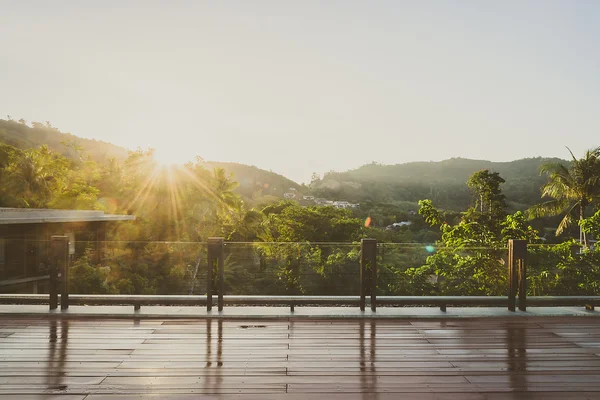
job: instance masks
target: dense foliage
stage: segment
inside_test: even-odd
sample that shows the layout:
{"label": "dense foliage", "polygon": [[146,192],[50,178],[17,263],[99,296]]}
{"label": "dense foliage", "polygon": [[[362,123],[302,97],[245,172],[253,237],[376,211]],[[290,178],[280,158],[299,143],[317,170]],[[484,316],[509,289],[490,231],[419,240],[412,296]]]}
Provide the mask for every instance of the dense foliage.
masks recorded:
{"label": "dense foliage", "polygon": [[30,127],[25,120],[21,119],[18,121],[0,119],[0,142],[19,149],[24,149],[36,148],[42,145],[46,145],[51,150],[67,157],[76,157],[78,152],[74,149],[63,145],[65,143],[75,143],[95,160],[100,161],[112,158],[122,160],[127,157],[127,150],[118,146],[102,141],[91,139],[86,139],[67,133],[60,132],[57,128],[53,127],[49,121],[43,123],[39,122],[32,122]]}
{"label": "dense foliage", "polygon": [[506,182],[503,189],[510,211],[523,210],[539,202],[540,188],[547,180],[539,174],[540,166],[548,162],[568,164],[564,160],[556,159],[547,159],[538,157],[506,162],[495,162],[457,158],[436,162],[415,162],[393,165],[368,164],[357,169],[344,172],[327,172],[322,179],[315,178],[310,187],[316,196],[350,201],[360,203],[368,201],[379,203],[393,203],[407,206],[406,210],[414,208],[419,200],[429,198],[441,207],[455,211],[463,210],[471,205],[471,198],[469,189],[465,184],[471,175],[482,170],[496,171]]}
{"label": "dense foliage", "polygon": [[[225,289],[228,294],[316,294],[349,295],[358,293],[359,239],[369,237],[378,239],[378,293],[392,295],[501,295],[506,293],[506,244],[508,239],[526,239],[529,243],[529,289],[531,294],[598,294],[600,251],[589,246],[600,233],[600,166],[598,149],[588,152],[584,158],[561,164],[544,164],[540,170],[548,175],[527,179],[528,169],[538,168],[541,158],[517,161],[525,170],[520,179],[507,162],[501,165],[514,180],[493,169],[471,170],[478,162],[454,160],[439,164],[423,163],[413,178],[400,166],[387,167],[374,165],[348,172],[346,176],[329,174],[322,180],[315,176],[309,190],[279,175],[236,164],[221,164],[242,174],[241,186],[227,170],[199,158],[175,169],[158,165],[151,150],[133,150],[123,157],[98,157],[77,142],[65,140],[60,146],[49,140],[49,146],[24,147],[32,137],[47,132],[46,138],[58,135],[54,127],[38,124],[31,129],[22,122],[0,121],[0,137],[10,137],[15,132],[21,132],[24,140],[0,144],[0,206],[70,209],[95,209],[136,215],[136,222],[119,224],[109,235],[104,258],[97,264],[89,254],[94,243],[79,243],[79,247],[88,250],[73,260],[71,275],[73,293],[163,294],[204,293],[207,283],[206,239],[216,236],[225,238]],[[281,200],[282,191],[292,189],[337,199],[342,195],[361,201],[357,208],[345,209]],[[519,198],[520,204],[531,202],[532,208],[515,210],[515,192],[537,184],[536,200],[525,190]],[[333,178],[363,180],[360,184],[331,184]],[[576,244],[570,235],[576,229],[581,228],[581,243]],[[555,219],[528,220],[535,216],[556,214]],[[383,172],[379,180],[368,180],[376,171]],[[522,189],[515,190],[514,181],[523,183]],[[460,184],[455,181],[469,171]]]}

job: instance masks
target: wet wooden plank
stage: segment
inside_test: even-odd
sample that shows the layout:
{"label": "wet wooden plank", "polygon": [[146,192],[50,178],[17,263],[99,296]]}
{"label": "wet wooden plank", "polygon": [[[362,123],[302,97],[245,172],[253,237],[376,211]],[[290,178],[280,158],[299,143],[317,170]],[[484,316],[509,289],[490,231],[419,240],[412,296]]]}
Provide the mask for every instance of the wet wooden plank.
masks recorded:
{"label": "wet wooden plank", "polygon": [[369,399],[474,399],[533,398],[600,398],[599,318],[564,318],[394,321],[390,320],[278,321],[192,320],[180,321],[74,320],[62,321],[37,319],[9,320],[0,318],[0,399],[43,398],[76,400],[129,399],[151,396],[168,399],[192,399],[202,395],[221,398],[284,398]]}

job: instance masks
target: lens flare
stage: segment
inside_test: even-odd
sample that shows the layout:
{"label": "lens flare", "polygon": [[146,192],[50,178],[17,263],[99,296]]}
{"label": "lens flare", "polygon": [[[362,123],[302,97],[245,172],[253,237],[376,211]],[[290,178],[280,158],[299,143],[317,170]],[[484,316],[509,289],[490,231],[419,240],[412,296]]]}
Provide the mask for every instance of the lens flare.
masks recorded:
{"label": "lens flare", "polygon": [[427,252],[432,253],[435,251],[435,247],[431,245],[427,245],[425,248]]}
{"label": "lens flare", "polygon": [[371,223],[371,217],[367,217],[365,221],[365,227],[369,227]]}

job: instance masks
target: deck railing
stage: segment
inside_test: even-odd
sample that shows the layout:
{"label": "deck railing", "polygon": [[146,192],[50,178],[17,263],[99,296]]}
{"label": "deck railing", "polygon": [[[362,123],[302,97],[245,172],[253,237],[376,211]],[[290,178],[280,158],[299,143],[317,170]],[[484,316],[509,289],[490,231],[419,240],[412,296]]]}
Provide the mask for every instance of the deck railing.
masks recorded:
{"label": "deck railing", "polygon": [[[496,269],[492,272],[498,276],[495,289],[506,294],[462,295],[386,295],[386,290],[393,293],[399,291],[396,287],[384,290],[383,286],[394,280],[394,272],[385,267],[391,257],[396,262],[409,259],[418,265],[437,249],[389,244],[378,244],[375,239],[363,239],[360,244],[340,243],[309,244],[305,243],[230,243],[221,238],[210,238],[207,243],[153,243],[155,254],[161,254],[161,244],[168,253],[167,246],[188,246],[192,249],[181,252],[185,257],[176,256],[177,260],[189,267],[190,281],[190,295],[124,295],[71,293],[69,274],[75,257],[69,254],[71,248],[67,236],[54,236],[50,242],[49,273],[49,294],[0,294],[0,304],[49,304],[50,309],[68,309],[69,305],[107,305],[122,304],[133,305],[136,311],[143,305],[187,305],[206,306],[209,312],[215,304],[219,312],[227,305],[284,305],[292,308],[306,305],[357,306],[363,311],[369,306],[373,312],[380,306],[438,306],[443,312],[450,306],[503,306],[512,311],[526,311],[528,306],[584,306],[589,310],[600,304],[598,293],[574,296],[527,296],[528,288],[527,266],[528,250],[526,240],[510,240],[507,249],[460,249],[462,256],[471,257],[470,251],[485,252],[489,259],[501,260],[493,265],[505,265],[504,273]],[[107,253],[103,259],[105,264],[120,262],[119,257],[129,251],[143,251],[144,243],[132,244],[125,246],[115,246],[112,250],[103,244],[102,251]],[[275,288],[259,294],[232,293],[232,287],[244,287],[245,282],[249,287],[262,285]],[[336,275],[326,281],[318,278],[334,272],[327,270],[327,262],[345,257],[343,263],[336,264]],[[279,269],[267,277],[264,271],[276,257]],[[312,286],[315,293],[307,293],[306,286]],[[322,269],[315,273],[314,266],[318,264]],[[194,295],[195,289],[206,295]],[[337,295],[327,295],[330,288]],[[144,258],[138,254],[137,262]],[[107,268],[101,265],[93,268]],[[342,286],[335,286],[339,280]]]}

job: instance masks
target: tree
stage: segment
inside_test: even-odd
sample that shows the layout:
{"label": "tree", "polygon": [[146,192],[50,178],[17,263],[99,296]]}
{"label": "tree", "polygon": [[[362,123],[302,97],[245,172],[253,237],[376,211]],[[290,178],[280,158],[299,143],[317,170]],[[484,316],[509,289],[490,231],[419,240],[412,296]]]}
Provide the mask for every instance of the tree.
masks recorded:
{"label": "tree", "polygon": [[[584,220],[587,207],[597,200],[600,195],[600,147],[586,151],[583,158],[577,159],[569,149],[572,159],[568,167],[560,163],[549,163],[541,166],[540,171],[548,176],[548,181],[542,188],[542,198],[549,197],[553,199],[531,207],[528,211],[531,218],[560,215],[564,215],[556,230],[557,236],[563,233],[566,228],[573,224],[576,219]],[[580,244],[587,246],[586,232],[580,227]]]}
{"label": "tree", "polygon": [[309,187],[314,188],[317,186],[320,180],[320,175],[315,172],[314,171],[311,175],[311,180],[309,186]]}
{"label": "tree", "polygon": [[583,232],[585,233],[594,235],[596,238],[600,237],[600,209],[594,215],[585,219],[579,221],[579,224]]}
{"label": "tree", "polygon": [[429,225],[433,226],[437,226],[441,225],[445,223],[445,214],[434,207],[431,200],[426,199],[418,201],[419,209],[418,213],[423,216],[425,220]]}
{"label": "tree", "polygon": [[[269,260],[269,264],[274,266],[275,273],[284,293],[314,293],[319,290],[323,293],[331,293],[331,283],[340,277],[340,272],[346,268],[352,256],[344,256],[349,253],[348,245],[337,247],[340,242],[352,242],[360,239],[363,231],[363,224],[361,220],[354,218],[351,211],[332,207],[301,207],[298,203],[285,201],[264,207],[265,220],[260,238],[266,244],[261,244],[257,249],[263,259]],[[325,242],[332,245],[321,245]],[[342,274],[342,278],[349,276]]]}
{"label": "tree", "polygon": [[474,192],[476,199],[475,207],[479,209],[480,213],[487,214],[492,218],[505,215],[505,211],[506,205],[505,198],[500,187],[500,185],[506,182],[497,172],[490,173],[490,171],[485,169],[471,175],[467,182],[468,187]]}
{"label": "tree", "polygon": [[245,242],[254,241],[262,232],[262,224],[265,218],[263,213],[257,210],[252,209],[248,211],[243,203],[237,209],[237,211],[231,215],[229,226],[227,227],[228,231],[225,237],[230,241],[241,241]]}
{"label": "tree", "polygon": [[265,230],[262,239],[268,242],[280,241],[285,242],[350,242],[360,239],[363,225],[362,221],[354,217],[350,210],[333,208],[329,206],[321,207],[303,207],[294,202],[284,201],[264,208],[262,212],[266,215]]}
{"label": "tree", "polygon": [[538,232],[527,223],[527,217],[520,211],[515,212],[517,213],[507,215],[505,220],[501,223],[502,229],[501,233],[504,243],[511,239],[527,240],[529,244],[539,242]]}
{"label": "tree", "polygon": [[[240,196],[233,191],[240,185],[232,179],[232,175],[227,173],[224,168],[214,168],[211,183],[212,196],[216,202],[216,217],[215,224],[222,227],[233,219],[234,219],[236,214],[242,212],[243,203],[240,198]],[[225,234],[224,232],[220,232],[220,234]]]}
{"label": "tree", "polygon": [[69,161],[63,157],[49,150],[47,146],[43,146],[38,149],[27,150],[7,165],[5,169],[6,175],[3,183],[11,193],[18,205],[29,207],[46,207],[54,192],[58,191],[64,183],[68,171]]}
{"label": "tree", "polygon": [[77,294],[104,294],[111,293],[113,290],[107,282],[108,274],[108,269],[102,268],[91,264],[90,259],[90,251],[86,250],[85,254],[74,261],[69,273],[70,291]]}
{"label": "tree", "polygon": [[[504,196],[499,186],[505,181],[497,174],[484,170],[471,175],[467,183],[476,196],[476,205],[463,212],[459,222],[453,224],[447,222],[445,213],[435,208],[430,200],[423,200],[419,202],[420,207],[419,212],[430,226],[439,226],[441,233],[441,240],[431,249],[432,254],[427,257],[425,264],[419,268],[408,269],[404,278],[420,287],[415,289],[419,293],[458,295],[470,294],[501,295],[505,289],[506,277],[503,259],[506,245],[508,239],[527,239],[531,241],[537,241],[537,232],[526,223],[525,216],[520,212],[506,216]],[[428,282],[424,277],[435,276],[435,283]]]}
{"label": "tree", "polygon": [[214,168],[213,173],[212,188],[217,200],[220,211],[225,213],[239,205],[238,199],[239,197],[234,191],[239,185],[239,183],[234,181],[231,174],[229,174],[222,168]]}

